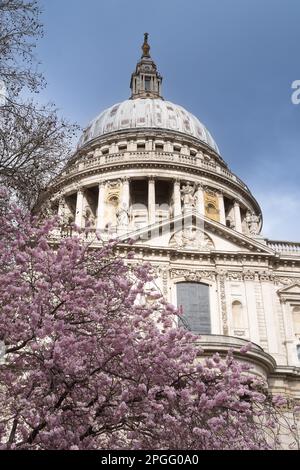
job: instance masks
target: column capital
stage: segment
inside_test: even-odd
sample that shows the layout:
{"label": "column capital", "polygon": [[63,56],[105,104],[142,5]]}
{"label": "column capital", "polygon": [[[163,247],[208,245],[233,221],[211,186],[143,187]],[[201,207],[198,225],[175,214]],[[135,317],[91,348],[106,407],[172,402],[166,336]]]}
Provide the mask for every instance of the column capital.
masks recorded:
{"label": "column capital", "polygon": [[132,177],[127,176],[123,176],[122,175],[121,180],[123,184],[125,183],[129,183],[132,178]]}
{"label": "column capital", "polygon": [[155,182],[156,178],[156,176],[154,175],[148,175],[148,181],[151,182]]}
{"label": "column capital", "polygon": [[233,200],[234,206],[239,206],[240,208],[241,202],[239,199],[235,199]]}
{"label": "column capital", "polygon": [[220,196],[224,196],[225,193],[223,189],[217,189],[216,192],[217,196],[222,197]]}

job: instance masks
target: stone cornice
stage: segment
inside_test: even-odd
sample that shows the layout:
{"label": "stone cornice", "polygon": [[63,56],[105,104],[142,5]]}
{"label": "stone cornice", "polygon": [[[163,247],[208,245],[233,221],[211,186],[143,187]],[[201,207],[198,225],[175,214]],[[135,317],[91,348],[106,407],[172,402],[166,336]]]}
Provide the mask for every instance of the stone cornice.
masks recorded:
{"label": "stone cornice", "polygon": [[226,355],[230,349],[232,350],[235,357],[239,359],[255,366],[261,367],[266,375],[266,378],[276,370],[276,361],[271,355],[267,353],[259,346],[253,343],[252,344],[252,348],[245,354],[241,353],[239,350],[249,342],[243,339],[225,335],[202,335],[199,344],[203,349],[205,354],[210,354],[214,352],[218,352],[222,355]]}
{"label": "stone cornice", "polygon": [[[170,263],[180,263],[193,261],[194,262],[206,263],[212,266],[224,266],[225,262],[227,266],[226,272],[230,273],[232,280],[254,280],[257,273],[262,276],[260,280],[267,281],[271,281],[276,283],[277,279],[288,278],[292,274],[288,272],[284,275],[282,272],[278,273],[274,267],[274,258],[277,262],[279,258],[272,254],[258,252],[228,251],[221,251],[215,250],[207,251],[179,250],[175,248],[154,246],[143,244],[138,245],[136,244],[131,245],[126,243],[121,242],[118,246],[118,251],[132,251],[139,255],[148,257],[159,258],[162,260],[170,259]],[[294,268],[299,268],[299,273],[294,272],[293,277],[294,280],[300,280],[300,259],[296,259]],[[252,268],[248,263],[259,263],[260,267]],[[233,263],[229,267],[228,262]],[[242,266],[245,262],[244,271]],[[267,267],[268,271],[264,271]]]}

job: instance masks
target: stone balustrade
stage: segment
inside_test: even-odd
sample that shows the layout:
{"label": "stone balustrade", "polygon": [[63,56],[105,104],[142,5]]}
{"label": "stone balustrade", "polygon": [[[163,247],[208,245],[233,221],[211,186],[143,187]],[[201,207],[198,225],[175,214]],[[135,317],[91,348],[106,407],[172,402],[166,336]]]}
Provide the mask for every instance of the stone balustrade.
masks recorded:
{"label": "stone balustrade", "polygon": [[300,256],[300,243],[285,241],[277,241],[267,240],[267,246],[274,250],[275,251],[280,253],[289,254],[295,255],[296,254]]}
{"label": "stone balustrade", "polygon": [[177,163],[200,168],[217,173],[231,180],[236,182],[249,192],[249,189],[242,180],[225,168],[214,162],[206,161],[196,156],[179,154],[171,152],[159,151],[126,151],[126,152],[95,156],[87,160],[83,160],[80,162],[71,166],[64,171],[61,178],[68,176],[101,166],[130,161],[141,161],[146,162],[148,161],[159,162],[163,161]]}

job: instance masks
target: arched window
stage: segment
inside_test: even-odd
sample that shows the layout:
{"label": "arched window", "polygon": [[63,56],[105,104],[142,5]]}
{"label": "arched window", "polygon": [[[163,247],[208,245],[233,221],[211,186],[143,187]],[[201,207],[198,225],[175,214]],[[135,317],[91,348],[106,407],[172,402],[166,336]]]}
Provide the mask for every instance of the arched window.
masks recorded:
{"label": "arched window", "polygon": [[182,316],[180,320],[180,325],[185,327],[194,333],[198,334],[211,334],[210,306],[209,303],[209,286],[205,284],[192,282],[182,282],[177,284],[177,305],[182,308]]}
{"label": "arched window", "polygon": [[232,316],[233,328],[235,329],[239,329],[244,328],[243,313],[243,307],[241,302],[237,300],[236,300],[232,302]]}
{"label": "arched window", "polygon": [[293,309],[292,313],[293,321],[294,334],[298,336],[299,335],[300,337],[300,306],[295,306]]}

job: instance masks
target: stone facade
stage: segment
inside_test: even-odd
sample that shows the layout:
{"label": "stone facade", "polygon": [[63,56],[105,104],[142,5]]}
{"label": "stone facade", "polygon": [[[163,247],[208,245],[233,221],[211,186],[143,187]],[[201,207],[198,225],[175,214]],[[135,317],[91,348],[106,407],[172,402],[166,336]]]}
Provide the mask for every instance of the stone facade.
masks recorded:
{"label": "stone facade", "polygon": [[[230,347],[237,350],[249,340],[255,344],[248,356],[255,370],[267,379],[271,390],[283,392],[292,397],[300,398],[300,243],[267,240],[261,235],[262,215],[259,205],[244,182],[232,173],[220,155],[217,146],[201,122],[183,108],[161,99],[161,78],[149,53],[150,48],[145,36],[142,57],[131,79],[132,95],[130,99],[105,111],[88,126],[75,153],[62,173],[53,183],[49,191],[52,210],[60,215],[62,223],[61,236],[69,234],[73,223],[87,229],[85,237],[96,246],[101,242],[95,237],[95,231],[103,239],[118,237],[120,254],[135,250],[135,261],[150,260],[157,275],[156,283],[163,293],[172,303],[177,304],[177,283],[203,283],[208,287],[211,334],[202,336],[201,341],[206,351],[226,351]],[[136,240],[133,245],[129,245],[128,238]]]}

